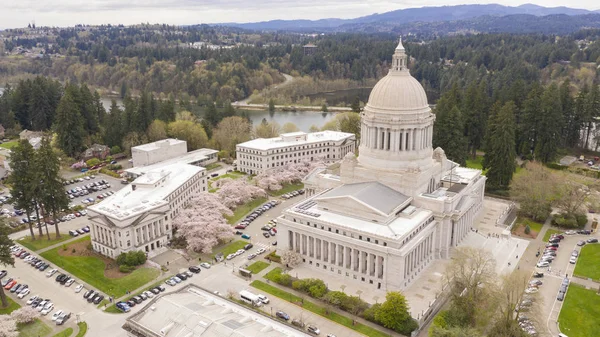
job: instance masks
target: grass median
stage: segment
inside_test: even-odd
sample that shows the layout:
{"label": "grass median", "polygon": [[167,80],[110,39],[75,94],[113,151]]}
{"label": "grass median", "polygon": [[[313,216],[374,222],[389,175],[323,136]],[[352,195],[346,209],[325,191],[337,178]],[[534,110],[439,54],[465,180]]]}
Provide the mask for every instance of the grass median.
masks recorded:
{"label": "grass median", "polygon": [[46,248],[59,243],[63,242],[72,238],[70,235],[62,233],[60,238],[56,239],[56,233],[50,233],[50,241],[45,234],[43,237],[38,236],[36,238],[36,240],[32,240],[30,236],[17,240],[17,243],[35,252],[36,251]]}
{"label": "grass median", "polygon": [[558,319],[561,332],[571,337],[583,337],[600,336],[600,326],[596,320],[600,315],[600,305],[598,305],[598,296],[595,290],[589,290],[581,286],[571,283],[568,290]]}
{"label": "grass median", "polygon": [[0,303],[0,315],[7,315],[20,308],[21,306],[10,298],[11,297],[6,296],[6,298],[8,305],[6,308],[2,308]]}
{"label": "grass median", "polygon": [[79,329],[77,334],[76,337],[83,337],[87,332],[88,327],[86,322],[80,322],[77,324]]}
{"label": "grass median", "polygon": [[274,196],[280,196],[284,194],[299,190],[304,188],[304,184],[301,182],[297,182],[299,183],[289,183],[283,184],[281,189],[276,191],[268,191],[269,195]]}
{"label": "grass median", "polygon": [[70,337],[73,333],[73,328],[70,328],[70,327],[54,335],[53,337]]}
{"label": "grass median", "polygon": [[260,281],[256,280],[251,283],[250,285],[255,288],[289,302],[294,303],[302,303],[302,307],[307,310],[324,317],[355,331],[371,337],[386,337],[390,335],[383,332],[363,324],[359,323],[353,324],[353,319],[349,317],[333,312],[327,313],[325,308],[318,305],[312,302],[302,298]]}
{"label": "grass median", "polygon": [[[122,301],[127,301],[132,298],[132,297],[137,296],[144,292],[149,290],[160,285],[164,285],[164,281],[171,278],[173,276],[167,276],[169,277],[165,277],[151,285],[133,294],[127,295],[129,296]],[[115,306],[117,302],[113,300],[113,303],[104,311],[111,313],[123,313],[123,311],[122,311]],[[98,305],[98,309],[99,308],[105,304],[108,304],[105,299],[105,301],[104,301]]]}
{"label": "grass median", "polygon": [[18,323],[17,328],[19,331],[19,337],[39,337],[48,335],[52,332],[51,328],[39,319],[35,319],[33,322],[27,323]]}
{"label": "grass median", "polygon": [[255,274],[257,274],[266,268],[269,267],[270,264],[266,262],[262,261],[257,261],[253,263],[246,268],[244,268]]}
{"label": "grass median", "polygon": [[88,236],[79,240],[74,241],[64,247],[57,247],[41,254],[41,256],[67,272],[80,279],[104,293],[115,298],[123,296],[127,291],[136,289],[146,284],[156,278],[161,272],[153,268],[139,268],[130,273],[116,278],[108,277],[104,274],[107,267],[106,262],[94,253],[86,251],[87,256],[66,256],[58,254],[60,249],[64,252],[70,252],[73,246],[82,247],[91,240]]}

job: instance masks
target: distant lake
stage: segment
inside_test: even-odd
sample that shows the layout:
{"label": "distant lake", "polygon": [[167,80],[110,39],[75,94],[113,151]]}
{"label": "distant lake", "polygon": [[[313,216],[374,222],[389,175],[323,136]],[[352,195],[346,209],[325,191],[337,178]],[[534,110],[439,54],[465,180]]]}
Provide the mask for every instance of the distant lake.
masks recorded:
{"label": "distant lake", "polygon": [[[302,131],[308,132],[311,126],[315,125],[320,128],[326,123],[334,117],[335,113],[329,112],[325,113],[318,111],[310,111],[288,112],[277,111],[271,115],[267,110],[252,110],[247,112],[253,125],[257,125],[261,123],[264,118],[269,122],[276,122],[281,126],[289,122],[293,123]],[[103,97],[101,100],[107,112],[110,109],[112,98]],[[120,107],[123,107],[123,102],[121,98],[114,98]]]}

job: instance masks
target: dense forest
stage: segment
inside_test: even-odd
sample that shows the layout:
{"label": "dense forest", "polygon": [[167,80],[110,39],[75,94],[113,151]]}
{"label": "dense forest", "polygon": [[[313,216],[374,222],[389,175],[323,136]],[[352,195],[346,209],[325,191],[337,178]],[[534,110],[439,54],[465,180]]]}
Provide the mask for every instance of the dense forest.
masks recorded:
{"label": "dense forest", "polygon": [[[306,91],[323,83],[361,83],[366,86],[386,74],[397,37],[389,34],[339,34],[312,36],[278,33],[259,34],[233,28],[201,26],[184,27],[142,25],[133,27],[104,26],[51,29],[32,38],[26,31],[9,31],[4,48],[10,55],[0,58],[0,76],[20,75],[26,78],[9,87],[0,100],[0,121],[7,129],[62,130],[58,125],[62,101],[74,101],[65,106],[81,114],[83,135],[66,152],[72,155],[94,141],[125,147],[147,140],[150,126],[157,120],[167,124],[180,120],[191,119],[202,128],[208,139],[223,118],[239,115],[230,104],[251,94],[277,95],[278,89],[262,90],[282,80],[281,72],[304,77],[298,82],[305,86],[288,88],[285,94],[294,95],[293,90]],[[514,155],[550,162],[556,159],[559,149],[567,147],[586,147],[598,136],[594,134],[595,119],[600,116],[598,85],[600,77],[600,30],[585,30],[568,36],[542,35],[483,34],[447,37],[424,41],[409,36],[405,42],[410,59],[411,73],[423,84],[430,102],[436,104],[437,123],[436,144],[444,144],[449,157],[462,164],[479,150],[510,152],[499,147],[497,139],[514,139]],[[104,112],[97,89],[115,91],[124,98],[124,109],[114,105],[109,112]],[[13,55],[20,48],[41,48],[43,57],[26,60]],[[310,42],[317,44],[316,53],[306,55],[301,45]],[[489,154],[484,164],[489,165],[498,160]],[[181,111],[192,111],[191,118],[178,116]],[[505,176],[498,180],[498,187],[507,187]],[[197,120],[199,109],[208,113],[204,119]],[[512,137],[505,128],[505,124],[514,125]],[[189,43],[204,42],[197,48],[190,48]],[[68,127],[80,130],[79,123]],[[198,140],[198,147],[207,142]]]}

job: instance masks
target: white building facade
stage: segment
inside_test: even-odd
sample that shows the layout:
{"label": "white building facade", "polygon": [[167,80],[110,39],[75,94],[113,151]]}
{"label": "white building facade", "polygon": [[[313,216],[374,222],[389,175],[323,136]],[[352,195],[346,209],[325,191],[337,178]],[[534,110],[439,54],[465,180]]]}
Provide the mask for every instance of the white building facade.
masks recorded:
{"label": "white building facade", "polygon": [[133,167],[146,166],[184,155],[187,153],[187,142],[182,140],[172,139],[166,139],[137,146],[131,148]]}
{"label": "white building facade", "polygon": [[335,131],[323,131],[313,133],[297,132],[282,134],[278,137],[266,139],[261,138],[242,143],[236,146],[236,153],[238,170],[248,174],[259,174],[267,170],[283,166],[289,163],[295,163],[303,161],[312,161],[316,160],[333,161],[339,161],[348,153],[354,152],[356,144],[356,138],[354,134]]}
{"label": "white building facade", "polygon": [[166,245],[172,236],[172,220],[186,205],[188,200],[195,194],[207,191],[207,176],[205,168],[189,165],[172,165],[146,173],[113,195],[95,205],[88,207],[92,246],[95,251],[111,258],[116,258],[119,254],[129,251],[139,250],[151,253]]}
{"label": "white building facade", "polygon": [[433,149],[432,143],[434,116],[431,112],[424,89],[410,74],[406,66],[407,57],[401,42],[396,49],[389,74],[378,82],[370,94],[369,101],[361,115],[361,140],[358,158],[349,153],[342,161],[338,172],[331,172],[332,167],[316,169],[305,179],[306,199],[285,212],[279,219],[279,250],[295,250],[303,256],[304,265],[388,291],[402,290],[409,286],[434,259],[449,258],[451,248],[459,245],[471,229],[473,221],[482,207],[486,179],[480,171],[461,167],[447,159],[442,149]]}

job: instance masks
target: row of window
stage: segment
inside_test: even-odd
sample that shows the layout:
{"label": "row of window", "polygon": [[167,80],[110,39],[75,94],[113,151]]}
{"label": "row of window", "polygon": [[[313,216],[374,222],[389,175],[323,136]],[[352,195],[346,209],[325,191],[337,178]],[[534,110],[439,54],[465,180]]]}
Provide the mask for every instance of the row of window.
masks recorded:
{"label": "row of window", "polygon": [[402,241],[402,246],[408,242],[421,231],[429,224],[433,222],[435,218],[433,217],[435,216],[432,216],[429,218],[422,224],[416,229],[406,238]]}
{"label": "row of window", "polygon": [[[362,282],[366,282],[366,278],[363,276],[361,276],[360,279]],[[353,279],[358,280],[358,276],[356,274],[352,274],[353,278]],[[328,269],[327,265],[323,264],[322,267],[325,271]],[[342,276],[342,271],[341,269],[337,269],[338,274]],[[374,280],[370,279],[368,280],[369,284],[374,284]],[[381,284],[382,283],[378,282],[377,289],[381,289]],[[330,267],[329,271],[333,272],[335,271],[334,267]],[[346,277],[350,277],[350,273],[346,271],[345,274]],[[309,260],[309,265],[313,264],[313,260]],[[320,263],[316,262],[316,267],[320,267]],[[303,258],[303,262],[307,262],[305,258]]]}

